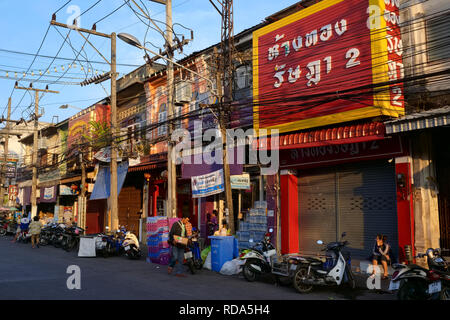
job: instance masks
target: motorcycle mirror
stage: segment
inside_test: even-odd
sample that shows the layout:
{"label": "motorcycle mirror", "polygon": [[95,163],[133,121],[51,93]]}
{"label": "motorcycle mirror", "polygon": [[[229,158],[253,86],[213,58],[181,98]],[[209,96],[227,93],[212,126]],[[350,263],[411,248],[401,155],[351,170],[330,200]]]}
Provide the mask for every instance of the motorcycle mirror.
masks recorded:
{"label": "motorcycle mirror", "polygon": [[323,243],[323,241],[322,240],[318,240],[317,243],[317,244],[322,245]]}

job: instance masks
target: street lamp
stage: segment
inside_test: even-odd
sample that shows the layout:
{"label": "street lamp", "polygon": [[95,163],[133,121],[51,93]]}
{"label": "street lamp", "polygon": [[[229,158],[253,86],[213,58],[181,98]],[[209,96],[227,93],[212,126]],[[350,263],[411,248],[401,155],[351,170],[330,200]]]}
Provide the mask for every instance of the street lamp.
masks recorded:
{"label": "street lamp", "polygon": [[126,33],[120,33],[116,36],[123,41],[133,46],[143,50],[147,51],[156,56],[174,64],[175,65],[189,72],[194,74],[199,77],[207,81],[211,84],[211,90],[213,91],[213,95],[217,96],[217,94],[214,89],[214,84],[210,79],[205,77],[198,73],[178,63],[173,60],[167,58],[143,46],[137,38],[130,34]]}
{"label": "street lamp", "polygon": [[69,107],[72,108],[82,111],[80,110],[84,110],[81,108],[66,104],[64,105],[62,105],[58,108],[61,109],[68,109]]}

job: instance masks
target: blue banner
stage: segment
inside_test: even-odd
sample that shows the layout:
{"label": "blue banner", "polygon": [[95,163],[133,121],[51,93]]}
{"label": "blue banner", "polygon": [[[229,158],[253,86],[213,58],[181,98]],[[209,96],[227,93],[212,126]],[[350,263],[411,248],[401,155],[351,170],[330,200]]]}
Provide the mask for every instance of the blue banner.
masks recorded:
{"label": "blue banner", "polygon": [[[109,198],[110,194],[111,176],[110,171],[110,167],[100,167],[97,176],[93,191],[89,200],[96,200],[105,199]],[[118,164],[117,168],[118,182],[118,188],[117,192],[119,196],[122,187],[124,183],[128,170],[128,160]]]}

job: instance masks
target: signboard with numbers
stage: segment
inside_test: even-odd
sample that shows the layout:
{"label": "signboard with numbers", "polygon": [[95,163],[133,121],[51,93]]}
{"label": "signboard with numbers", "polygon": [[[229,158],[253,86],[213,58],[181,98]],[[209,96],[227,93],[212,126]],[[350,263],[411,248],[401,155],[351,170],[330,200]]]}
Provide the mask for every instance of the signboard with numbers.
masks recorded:
{"label": "signboard with numbers", "polygon": [[404,114],[403,85],[397,81],[403,78],[402,49],[399,27],[399,0],[325,0],[255,31],[253,35],[254,117],[254,129],[276,129],[285,132],[384,115],[396,117]]}

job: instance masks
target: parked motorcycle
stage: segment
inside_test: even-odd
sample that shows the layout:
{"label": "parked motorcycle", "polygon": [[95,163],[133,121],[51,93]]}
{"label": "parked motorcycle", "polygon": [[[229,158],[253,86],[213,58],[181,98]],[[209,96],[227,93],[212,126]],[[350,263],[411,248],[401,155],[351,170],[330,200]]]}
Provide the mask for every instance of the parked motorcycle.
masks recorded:
{"label": "parked motorcycle", "polygon": [[260,275],[267,274],[272,274],[272,269],[273,263],[277,253],[275,248],[270,240],[271,236],[272,229],[270,229],[268,234],[266,233],[263,240],[245,252],[241,255],[240,259],[245,260],[242,271],[245,279],[250,282],[255,281]]}
{"label": "parked motorcycle", "polygon": [[66,228],[63,234],[62,247],[65,250],[69,252],[70,251],[77,248],[79,244],[80,240],[80,235],[84,234],[84,229],[79,227],[76,225],[73,226],[69,228]]}
{"label": "parked motorcycle", "polygon": [[[349,241],[342,241],[342,240],[346,235],[345,231],[341,236],[341,241],[335,242],[328,243],[322,251],[325,251],[325,256],[321,259],[314,257],[298,256],[296,260],[297,268],[293,280],[294,286],[299,293],[307,293],[311,292],[314,286],[340,286],[347,283],[353,290],[356,286],[355,280],[351,268],[351,258],[349,253],[344,251],[344,248],[349,245]],[[320,245],[324,245],[322,240],[316,241]]]}
{"label": "parked motorcycle", "polygon": [[136,260],[141,258],[142,254],[139,246],[139,242],[137,238],[134,234],[130,232],[126,232],[124,242],[123,240],[122,246],[124,250],[126,255],[131,259],[135,259]]}
{"label": "parked motorcycle", "polygon": [[[199,240],[199,233],[197,229],[193,228],[192,232],[192,236],[189,239],[187,248],[187,252],[185,253],[185,257],[186,260],[190,259],[194,268],[194,272],[190,271],[192,272],[190,273],[195,273],[195,269],[199,270],[202,269],[203,263],[203,261],[201,257],[201,252]],[[187,265],[191,265],[190,261]],[[186,253],[191,252],[191,254],[186,254]]]}
{"label": "parked motorcycle", "polygon": [[420,253],[415,258],[422,258],[427,257],[428,269],[422,267],[415,264],[406,265],[400,264],[393,264],[395,270],[389,288],[392,292],[397,290],[397,296],[399,300],[450,300],[450,274],[447,262],[442,257],[439,249],[435,249],[429,248],[424,255]]}
{"label": "parked motorcycle", "polygon": [[60,224],[53,228],[53,230],[52,235],[50,240],[54,247],[57,248],[61,248],[63,245],[64,235],[66,227],[64,224]]}
{"label": "parked motorcycle", "polygon": [[39,239],[39,245],[44,246],[49,245],[47,244],[52,244],[53,239],[56,237],[56,229],[58,228],[58,224],[56,223],[48,223],[41,231],[41,233]]}
{"label": "parked motorcycle", "polygon": [[1,223],[0,224],[0,236],[5,236],[9,234],[16,234],[17,229],[18,225],[16,222],[12,221],[5,220]]}

